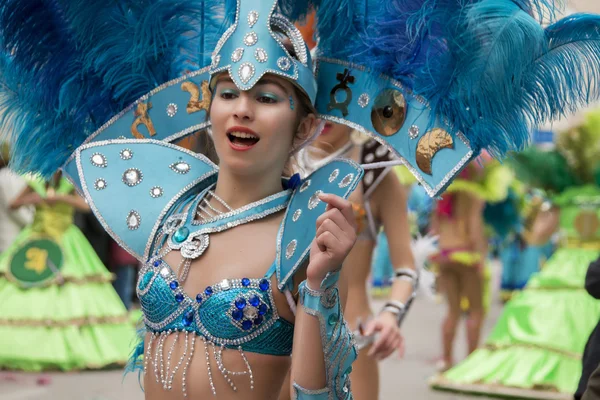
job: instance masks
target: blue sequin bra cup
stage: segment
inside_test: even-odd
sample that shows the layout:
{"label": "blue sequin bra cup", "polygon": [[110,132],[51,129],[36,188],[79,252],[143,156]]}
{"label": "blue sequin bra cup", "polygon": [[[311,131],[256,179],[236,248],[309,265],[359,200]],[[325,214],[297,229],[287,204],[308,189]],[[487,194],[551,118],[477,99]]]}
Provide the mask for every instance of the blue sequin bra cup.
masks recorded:
{"label": "blue sequin bra cup", "polygon": [[[146,328],[151,334],[144,363],[144,371],[152,362],[157,381],[163,385],[166,389],[170,389],[177,370],[182,367],[183,377],[193,355],[192,351],[197,337],[203,341],[205,347],[212,346],[216,355],[217,366],[234,390],[236,386],[228,375],[232,375],[223,364],[220,355],[226,348],[238,350],[247,367],[244,375],[248,375],[253,386],[252,371],[244,355],[244,351],[270,355],[287,356],[291,355],[294,325],[279,317],[273,297],[272,286],[269,278],[275,272],[273,267],[262,279],[225,279],[214,285],[209,286],[193,298],[185,293],[172,269],[163,260],[155,260],[144,267],[140,273],[137,290],[144,316]],[[185,332],[184,355],[170,375],[167,371],[161,373],[160,368],[165,362],[149,352],[154,347],[162,355],[163,345],[167,336],[174,332]],[[215,391],[211,378],[211,388]]]}

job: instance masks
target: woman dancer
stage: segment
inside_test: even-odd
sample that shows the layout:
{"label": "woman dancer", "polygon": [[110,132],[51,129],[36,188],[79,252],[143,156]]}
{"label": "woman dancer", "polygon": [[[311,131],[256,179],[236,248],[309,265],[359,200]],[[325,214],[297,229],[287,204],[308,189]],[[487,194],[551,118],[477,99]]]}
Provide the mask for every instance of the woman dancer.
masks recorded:
{"label": "woman dancer", "polygon": [[[351,375],[355,399],[378,398],[379,388],[378,362],[388,357],[395,351],[403,352],[403,341],[400,331],[403,311],[409,307],[414,295],[414,281],[417,275],[411,250],[411,238],[407,215],[407,192],[391,168],[368,171],[356,191],[350,196],[358,231],[358,241],[345,261],[342,275],[348,283],[348,296],[345,315],[356,338],[359,354]],[[337,158],[348,158],[360,163],[388,161],[392,155],[374,139],[357,145],[352,137],[352,129],[340,124],[327,123],[322,133],[312,146],[303,150],[298,158],[299,168],[306,173]],[[371,272],[371,262],[378,235],[382,227],[388,239],[391,261],[398,279],[394,281],[389,299],[380,311],[373,315],[368,292],[368,278]]]}
{"label": "woman dancer", "polygon": [[[352,398],[348,377],[357,352],[343,318],[337,282],[341,264],[353,243],[355,234],[350,204],[344,200],[357,185],[364,171],[351,160],[335,160],[303,179],[281,177],[289,157],[315,130],[315,114],[360,128],[404,158],[432,196],[442,191],[456,173],[485,146],[502,151],[521,145],[527,129],[508,135],[480,129],[472,117],[486,119],[485,127],[506,128],[507,122],[529,118],[525,107],[506,110],[479,106],[487,95],[459,102],[476,108],[443,111],[442,102],[431,107],[420,93],[439,99],[442,86],[494,88],[451,63],[424,73],[418,66],[429,56],[463,57],[461,42],[466,36],[489,48],[497,40],[482,40],[472,27],[473,14],[457,13],[455,4],[441,4],[431,18],[452,16],[452,25],[460,28],[437,33],[429,39],[445,44],[430,54],[419,53],[421,40],[412,41],[408,53],[420,59],[406,72],[406,88],[390,67],[383,71],[367,62],[359,68],[349,67],[347,61],[361,63],[362,53],[349,48],[352,60],[322,60],[314,77],[311,58],[298,30],[279,11],[295,19],[307,13],[307,3],[283,0],[267,2],[240,0],[219,5],[208,1],[92,2],[52,1],[29,9],[15,0],[0,2],[3,92],[12,107],[2,108],[6,119],[14,117],[20,123],[9,133],[15,143],[13,163],[21,169],[41,171],[47,176],[59,165],[82,192],[112,237],[144,263],[137,286],[147,333],[135,356],[144,352],[146,395],[150,400],[216,395],[226,398],[277,398],[291,362],[293,395],[301,399]],[[333,50],[323,42],[355,44],[338,25],[347,24],[338,11],[351,15],[353,22],[377,25],[369,19],[386,11],[381,4],[372,5],[377,13],[356,12],[363,3],[329,1],[317,4],[318,36],[325,49]],[[221,169],[206,159],[169,143],[211,125]],[[503,74],[496,82],[506,89],[485,101],[506,105],[497,95],[525,101],[531,98],[514,73],[529,64],[511,61],[505,69],[494,61],[491,70]],[[429,22],[441,27],[425,13],[417,15],[418,36],[429,34]],[[397,66],[406,54],[395,53],[382,58]],[[535,86],[555,84],[555,79],[530,79]],[[536,29],[540,29],[527,13],[518,13]],[[550,105],[578,102],[569,96]],[[488,51],[469,47],[477,58]],[[190,68],[211,63],[210,67],[189,72]],[[452,69],[458,73],[450,80],[444,77]],[[401,316],[405,311],[398,305],[393,312]],[[456,100],[450,92],[440,97]],[[405,17],[399,10],[390,15]],[[503,14],[501,21],[514,20]]]}
{"label": "woman dancer", "polygon": [[439,366],[439,370],[445,370],[453,366],[453,344],[458,324],[462,314],[461,301],[464,296],[468,302],[467,331],[468,354],[477,348],[484,315],[484,273],[488,243],[484,224],[483,213],[486,201],[501,201],[508,193],[508,186],[512,178],[510,173],[506,174],[506,169],[492,162],[485,172],[472,163],[449,188],[449,193],[445,195],[443,200],[438,201],[436,209],[432,215],[432,230],[438,237],[439,253],[433,258],[439,269],[439,285],[447,300],[448,311],[442,329],[443,355]]}
{"label": "woman dancer", "polygon": [[112,365],[125,365],[128,359],[131,343],[135,336],[134,326],[130,323],[128,314],[111,284],[112,276],[101,262],[84,236],[73,223],[74,209],[89,211],[89,207],[84,200],[73,192],[73,187],[68,181],[57,176],[49,185],[38,179],[28,179],[28,187],[11,203],[11,207],[36,206],[33,223],[26,227],[0,257],[0,329],[3,339],[0,345],[0,367],[33,371],[55,369],[68,370],[106,367]]}

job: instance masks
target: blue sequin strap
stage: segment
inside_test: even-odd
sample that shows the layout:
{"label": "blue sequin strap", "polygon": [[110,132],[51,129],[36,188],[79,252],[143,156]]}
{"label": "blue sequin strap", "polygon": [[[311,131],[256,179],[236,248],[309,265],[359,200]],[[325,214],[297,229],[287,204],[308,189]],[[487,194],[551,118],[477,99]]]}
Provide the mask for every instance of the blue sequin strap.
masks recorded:
{"label": "blue sequin strap", "polygon": [[[311,290],[304,281],[300,285],[300,301],[305,311],[310,315],[317,317],[319,321],[326,368],[326,387],[319,390],[306,390],[294,382],[294,388],[295,398],[301,400],[342,399],[347,400],[353,398],[351,393],[349,376],[352,369],[351,365],[356,360],[358,353],[351,331],[344,319],[340,302],[338,289],[336,284],[321,291]],[[324,283],[333,282],[337,279],[325,279]],[[334,273],[332,278],[339,274]]]}

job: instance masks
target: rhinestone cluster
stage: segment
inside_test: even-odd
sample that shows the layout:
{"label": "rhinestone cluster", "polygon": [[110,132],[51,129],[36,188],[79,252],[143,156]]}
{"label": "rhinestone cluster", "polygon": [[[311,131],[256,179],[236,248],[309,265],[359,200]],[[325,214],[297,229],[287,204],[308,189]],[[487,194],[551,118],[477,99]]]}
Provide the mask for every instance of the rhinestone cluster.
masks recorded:
{"label": "rhinestone cluster", "polygon": [[288,57],[281,57],[277,60],[277,64],[280,69],[284,71],[287,71],[291,68],[292,64],[292,63]]}
{"label": "rhinestone cluster", "polygon": [[178,106],[174,103],[169,103],[166,110],[168,116],[172,118],[173,117],[177,114],[178,108]]}
{"label": "rhinestone cluster", "polygon": [[101,178],[97,178],[94,184],[95,189],[98,190],[102,190],[106,188],[107,186],[107,181]]}
{"label": "rhinestone cluster", "polygon": [[241,48],[241,47],[234,50],[231,56],[231,61],[235,63],[239,62],[242,58],[244,53],[244,48]]}
{"label": "rhinestone cluster", "polygon": [[127,186],[132,187],[137,185],[141,183],[143,179],[143,174],[140,169],[134,168],[129,168],[123,173],[122,180]]}
{"label": "rhinestone cluster", "polygon": [[418,126],[416,125],[412,125],[408,130],[409,137],[412,139],[416,139],[418,136],[420,132],[420,130]]}
{"label": "rhinestone cluster", "polygon": [[262,48],[258,48],[255,52],[255,56],[256,60],[260,63],[264,63],[268,61],[268,55],[266,51]]}
{"label": "rhinestone cluster", "polygon": [[93,165],[97,167],[104,168],[108,167],[107,166],[107,160],[106,158],[103,154],[99,153],[95,153],[91,156],[90,160],[92,164]]}
{"label": "rhinestone cluster", "polygon": [[368,94],[366,93],[364,93],[360,95],[358,99],[358,103],[361,108],[363,108],[367,107],[370,101],[370,98]]}
{"label": "rhinestone cluster", "polygon": [[170,165],[169,168],[170,168],[175,172],[179,174],[186,174],[191,170],[191,166],[187,163],[182,161],[181,162],[177,162]]}
{"label": "rhinestone cluster", "polygon": [[131,230],[136,230],[140,227],[141,223],[141,218],[140,214],[136,211],[135,210],[131,210],[128,215],[126,220],[128,228]]}
{"label": "rhinestone cluster", "polygon": [[232,303],[228,313],[231,321],[234,325],[243,331],[248,331],[254,327],[258,327],[265,321],[264,316],[269,310],[268,304],[264,302],[260,294],[256,291],[252,290],[237,297]]}

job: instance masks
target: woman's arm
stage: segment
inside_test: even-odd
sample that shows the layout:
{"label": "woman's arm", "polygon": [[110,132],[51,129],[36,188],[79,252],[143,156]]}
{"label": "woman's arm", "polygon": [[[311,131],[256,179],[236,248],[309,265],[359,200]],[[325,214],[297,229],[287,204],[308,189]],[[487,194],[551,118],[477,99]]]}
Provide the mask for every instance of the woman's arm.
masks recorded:
{"label": "woman's arm", "polygon": [[87,202],[80,196],[74,193],[69,194],[57,194],[48,197],[48,201],[54,203],[65,203],[71,206],[80,211],[85,212],[89,212],[90,208]]}
{"label": "woman's arm", "polygon": [[9,207],[12,211],[26,205],[35,205],[39,204],[42,200],[41,198],[31,187],[27,186],[21,192],[17,197],[10,202]]}
{"label": "woman's arm", "polygon": [[383,224],[388,241],[391,262],[397,272],[397,279],[394,279],[389,300],[380,314],[368,324],[365,330],[365,335],[369,336],[378,332],[378,338],[368,354],[379,359],[384,359],[393,353],[396,349],[402,350],[402,338],[399,325],[415,294],[417,273],[411,247],[411,238],[408,218],[407,191],[401,184],[395,174],[387,174],[375,191],[373,197],[374,209],[378,210],[379,218]]}
{"label": "woman's arm", "polygon": [[338,282],[340,267],[356,241],[356,230],[351,205],[348,201],[332,195],[322,195],[320,199],[328,204],[327,210],[317,221],[317,233],[310,250],[310,260],[306,271],[307,279],[300,286],[300,304],[297,310],[295,324],[291,376],[291,398],[296,399],[327,399],[330,393],[337,399],[350,399],[349,380],[350,367],[357,355],[350,330],[343,318],[339,287],[344,282]]}
{"label": "woman's arm", "polygon": [[468,212],[468,232],[472,250],[478,254],[480,258],[480,268],[484,264],[487,257],[488,247],[488,241],[485,229],[485,225],[483,217],[483,213],[486,201],[472,194],[464,194],[470,197],[469,198],[470,206]]}
{"label": "woman's arm", "polygon": [[525,237],[528,243],[532,245],[543,245],[549,241],[558,228],[560,219],[559,208],[554,207],[549,210],[539,212],[534,221],[531,231],[527,232],[526,233]]}

